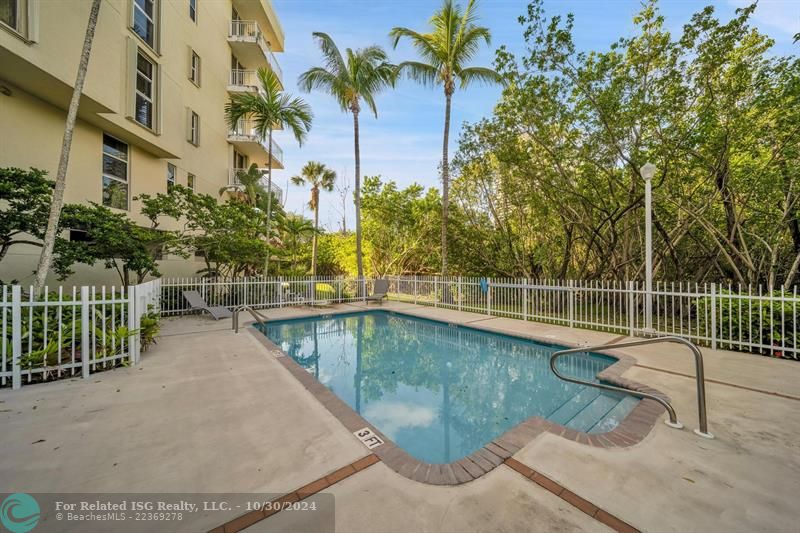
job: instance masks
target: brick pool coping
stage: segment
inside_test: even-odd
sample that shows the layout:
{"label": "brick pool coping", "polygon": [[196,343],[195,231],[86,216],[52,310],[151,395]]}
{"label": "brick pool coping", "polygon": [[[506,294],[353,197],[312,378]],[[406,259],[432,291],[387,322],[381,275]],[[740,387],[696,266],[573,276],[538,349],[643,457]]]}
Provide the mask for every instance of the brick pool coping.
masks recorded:
{"label": "brick pool coping", "polygon": [[[541,434],[548,432],[565,439],[594,447],[607,448],[625,448],[641,442],[650,432],[665,409],[657,402],[650,399],[642,399],[632,411],[611,432],[592,434],[580,432],[537,416],[530,417],[471,454],[457,461],[446,464],[433,464],[424,462],[412,457],[315,378],[257,329],[251,326],[246,329],[285,368],[336,418],[352,433],[367,427],[383,440],[383,444],[371,450],[380,460],[397,473],[411,480],[434,485],[457,485],[477,479],[504,463],[517,452]],[[618,361],[597,374],[597,378],[607,382],[630,390],[657,395],[668,400],[667,396],[655,389],[623,377],[623,373],[637,363],[634,357],[614,351],[603,351]],[[470,328],[497,333],[553,345],[553,340],[523,334],[501,332],[495,329],[464,325]],[[392,310],[391,312],[417,318],[413,315]],[[559,343],[567,347],[580,347],[570,343]],[[308,317],[319,316],[310,313]]]}

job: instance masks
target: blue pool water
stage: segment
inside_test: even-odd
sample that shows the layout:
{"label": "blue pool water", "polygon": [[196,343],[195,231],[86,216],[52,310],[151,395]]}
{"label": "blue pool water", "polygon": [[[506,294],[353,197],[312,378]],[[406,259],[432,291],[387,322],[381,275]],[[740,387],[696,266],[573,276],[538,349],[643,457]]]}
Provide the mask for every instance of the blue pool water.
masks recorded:
{"label": "blue pool water", "polygon": [[[430,463],[449,463],[470,454],[529,417],[537,415],[580,431],[594,433],[611,431],[639,401],[631,397],[564,382],[554,376],[549,367],[549,356],[559,348],[512,337],[381,311],[271,322],[262,327],[266,336],[367,420],[415,458]],[[615,359],[595,354],[578,354],[562,357],[558,367],[566,374],[593,381],[598,372],[612,364]]]}

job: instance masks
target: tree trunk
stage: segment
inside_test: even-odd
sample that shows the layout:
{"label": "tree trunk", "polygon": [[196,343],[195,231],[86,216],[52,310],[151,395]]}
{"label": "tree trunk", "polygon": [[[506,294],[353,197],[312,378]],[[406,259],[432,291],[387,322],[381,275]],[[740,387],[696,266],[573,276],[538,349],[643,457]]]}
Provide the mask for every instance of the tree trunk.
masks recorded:
{"label": "tree trunk", "polygon": [[268,165],[267,210],[266,235],[267,241],[267,253],[265,261],[264,275],[265,277],[269,275],[269,263],[271,252],[271,222],[272,200],[272,133],[273,131],[271,126],[269,130]]}
{"label": "tree trunk", "polygon": [[[360,183],[360,157],[359,136],[358,109],[353,109],[354,133],[355,172],[355,185],[354,198],[356,226],[356,250],[357,268],[358,280],[362,279],[364,275],[362,249],[362,241],[361,214],[360,210],[361,206]],[[361,287],[359,283],[359,294],[361,291]]]}
{"label": "tree trunk", "polygon": [[72,139],[75,127],[80,100],[88,66],[92,44],[97,23],[101,0],[93,0],[91,7],[75,83],[67,115],[61,151],[46,232],[44,238],[42,249],[37,267],[34,289],[38,294],[44,285],[46,277],[51,265],[54,245],[59,224],[61,210],[63,206],[66,177],[70,154]]}
{"label": "tree trunk", "polygon": [[442,264],[441,275],[446,277],[448,268],[447,257],[447,235],[449,200],[449,174],[448,153],[449,133],[451,109],[451,97],[453,96],[446,91],[446,102],[444,132],[442,154],[442,214],[441,237],[441,244]]}
{"label": "tree trunk", "polygon": [[311,266],[312,276],[316,276],[317,268],[317,250],[318,228],[319,200],[319,190],[315,187],[312,191],[312,197],[314,204],[314,230],[315,230],[312,241],[312,262]]}

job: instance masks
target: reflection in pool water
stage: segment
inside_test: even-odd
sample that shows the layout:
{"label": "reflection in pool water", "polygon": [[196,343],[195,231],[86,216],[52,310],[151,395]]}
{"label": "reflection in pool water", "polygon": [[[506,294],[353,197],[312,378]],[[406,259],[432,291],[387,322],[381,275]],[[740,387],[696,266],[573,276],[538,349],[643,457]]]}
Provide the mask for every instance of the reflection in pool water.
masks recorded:
{"label": "reflection in pool water", "polygon": [[[507,336],[381,311],[267,323],[263,328],[268,337],[355,410],[412,456],[430,463],[452,462],[470,454],[530,416],[541,416],[581,431],[602,432],[612,430],[637,403],[635,399],[557,380],[549,368],[549,356],[558,348]],[[562,358],[558,366],[567,374],[589,379],[614,362],[613,358],[592,354],[581,354]]]}

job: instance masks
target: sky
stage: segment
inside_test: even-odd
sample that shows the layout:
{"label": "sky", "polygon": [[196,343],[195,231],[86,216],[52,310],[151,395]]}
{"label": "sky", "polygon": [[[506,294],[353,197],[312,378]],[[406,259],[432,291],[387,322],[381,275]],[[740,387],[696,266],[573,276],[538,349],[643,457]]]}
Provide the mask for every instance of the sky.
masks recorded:
{"label": "sky", "polygon": [[[338,187],[350,184],[346,212],[348,229],[353,229],[354,211],[352,200],[354,163],[352,115],[342,112],[331,96],[320,92],[302,93],[297,86],[297,77],[307,69],[321,64],[321,54],[311,35],[315,31],[328,32],[341,50],[378,44],[386,49],[393,63],[415,59],[412,48],[402,43],[393,50],[387,34],[392,27],[403,26],[422,31],[426,29],[427,21],[440,4],[440,0],[272,0],[285,33],[285,52],[277,55],[283,72],[285,90],[304,99],[313,107],[314,123],[306,141],[301,148],[287,131],[278,132],[275,138],[283,149],[285,170],[274,171],[274,180],[286,191],[286,209],[310,216],[308,188],[287,184],[308,160],[320,161],[337,172]],[[441,156],[444,115],[444,96],[441,88],[422,87],[409,80],[401,80],[394,89],[380,94],[376,98],[378,113],[377,119],[367,111],[360,113],[361,175],[378,175],[406,186],[416,182],[426,187],[439,187],[438,168]],[[571,12],[575,15],[574,38],[580,50],[607,50],[610,43],[634,32],[633,17],[641,7],[638,0],[544,0],[547,16]],[[502,44],[517,55],[525,51],[522,28],[516,19],[527,10],[528,0],[479,0],[480,24],[488,27],[492,35],[491,46],[482,48],[472,64],[476,66],[492,66],[496,49]],[[800,0],[761,0],[752,20],[758,29],[776,41],[773,53],[783,55],[798,54],[800,44],[792,44],[793,35],[800,32]],[[455,93],[453,98],[449,150],[453,155],[463,122],[475,122],[490,114],[501,93],[499,87],[475,86]],[[661,0],[660,6],[668,30],[676,36],[695,12],[710,4],[714,5],[718,17],[727,20],[733,16],[736,8],[748,4],[747,0]],[[342,200],[339,192],[323,193],[320,204],[320,224],[330,230],[340,229],[342,215]]]}

